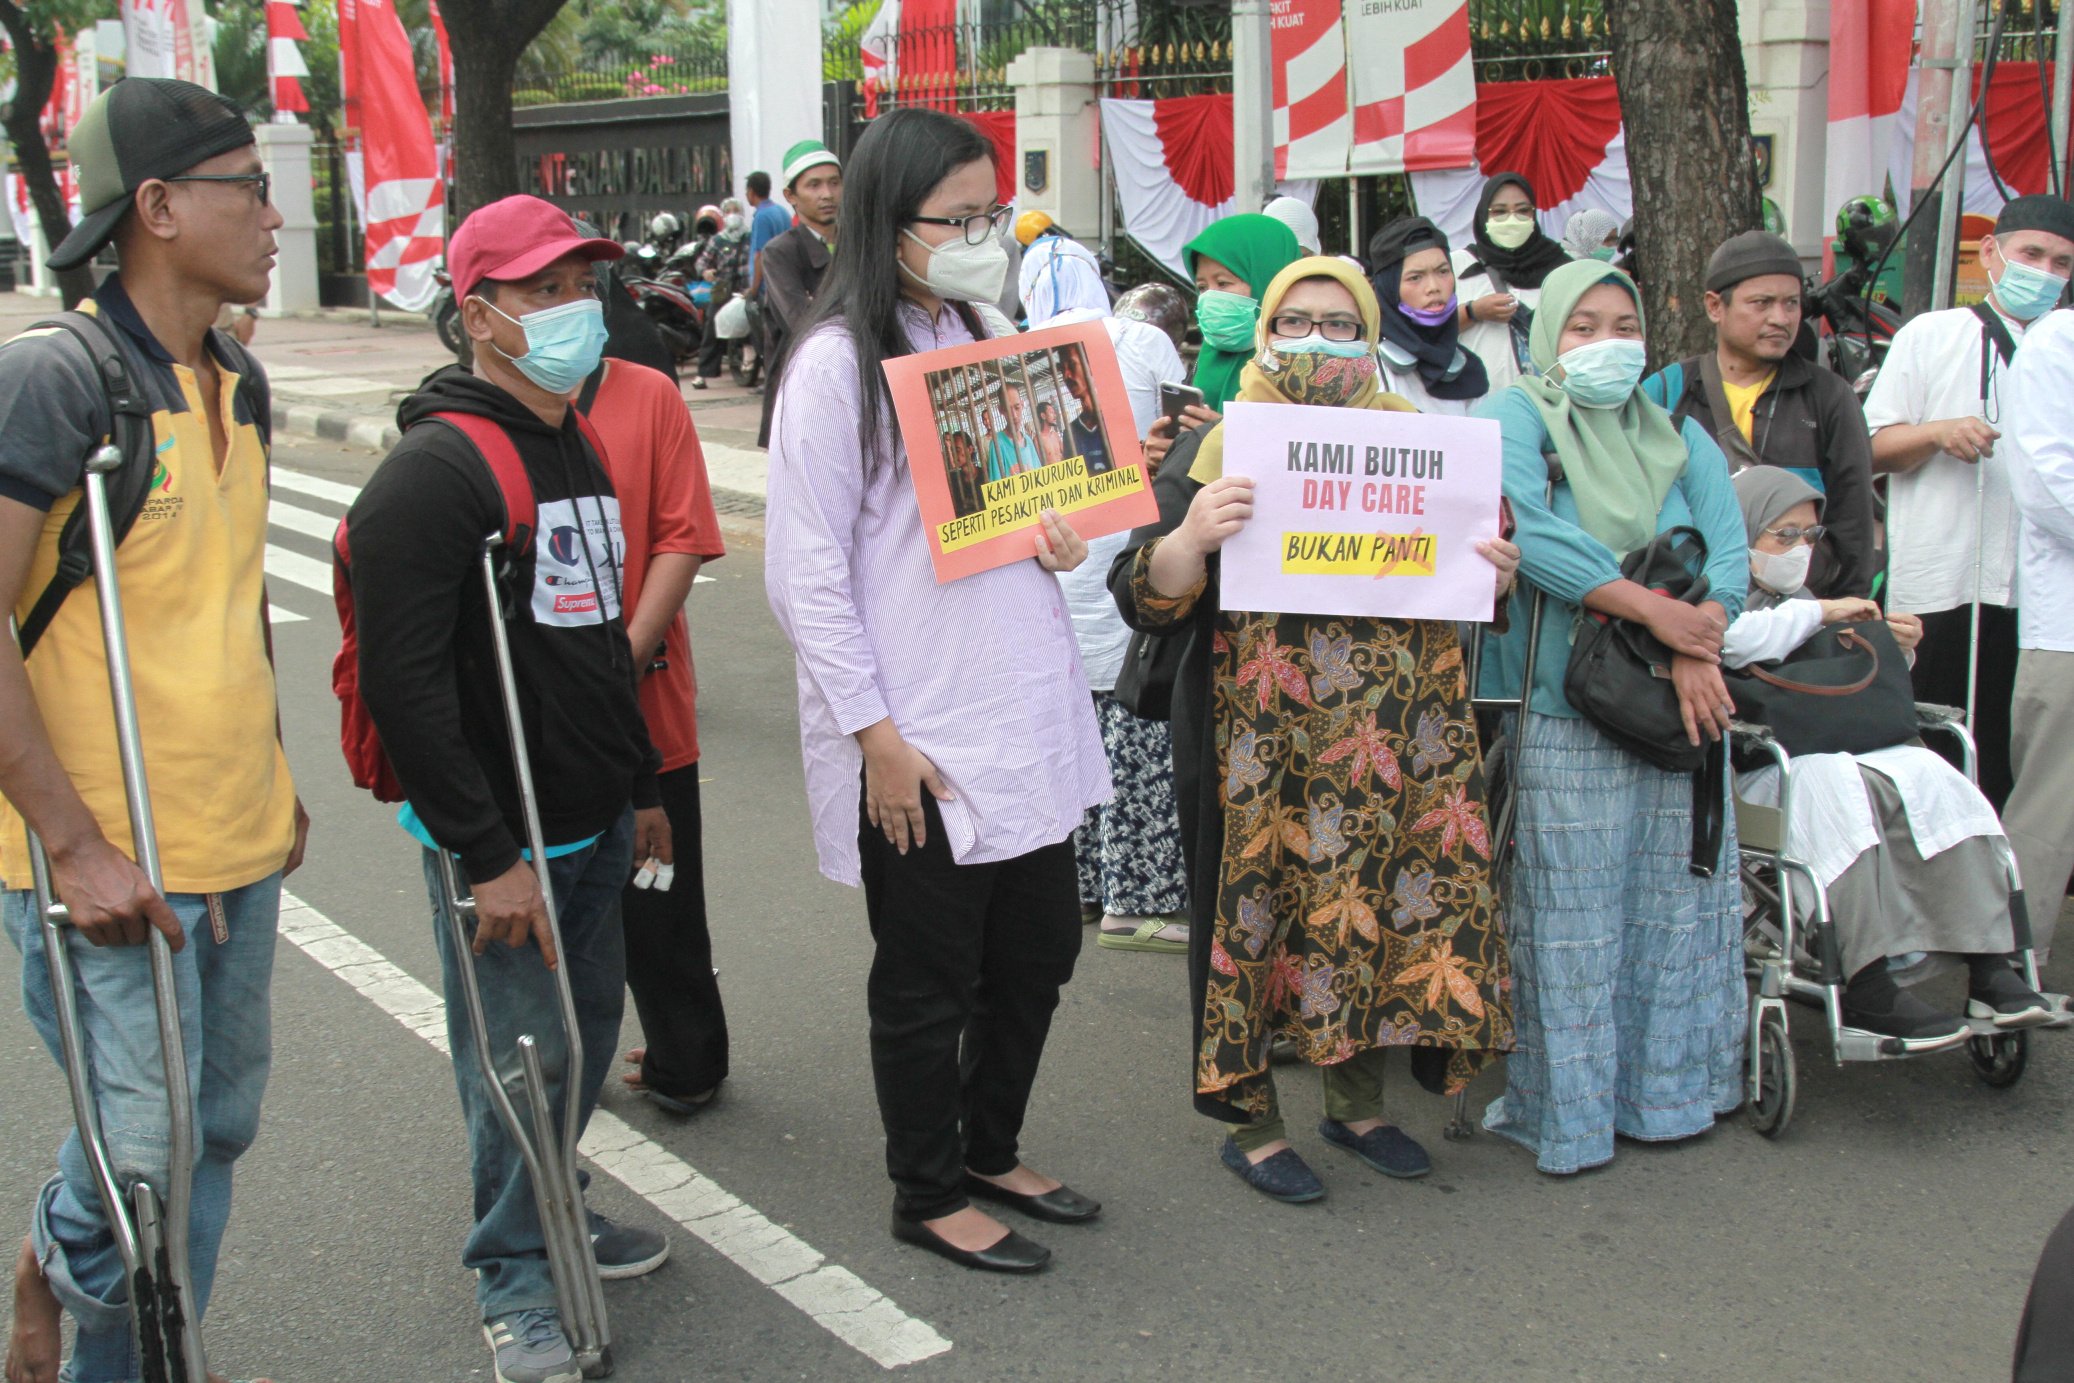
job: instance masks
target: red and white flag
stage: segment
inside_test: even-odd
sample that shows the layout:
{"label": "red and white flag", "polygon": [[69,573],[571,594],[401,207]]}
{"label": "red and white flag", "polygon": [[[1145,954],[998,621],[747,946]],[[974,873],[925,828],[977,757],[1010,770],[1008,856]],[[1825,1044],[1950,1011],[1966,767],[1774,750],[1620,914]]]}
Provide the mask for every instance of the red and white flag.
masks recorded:
{"label": "red and white flag", "polygon": [[[1148,254],[1185,282],[1190,274],[1182,248],[1212,222],[1236,211],[1232,100],[1229,93],[1148,100],[1107,98],[1101,101],[1101,129],[1118,190],[1124,232]],[[1316,186],[1285,181],[1278,190],[1310,203]]]}
{"label": "red and white flag", "polygon": [[364,220],[366,270],[370,289],[407,311],[423,310],[438,292],[433,271],[444,250],[444,190],[430,122],[418,85],[412,45],[390,0],[341,0],[338,13],[347,125],[358,130],[366,192]]}
{"label": "red and white flag", "polygon": [[1393,5],[1360,4],[1345,19],[1352,87],[1352,144],[1346,170],[1358,174],[1385,174],[1468,166],[1475,158],[1477,92],[1471,60],[1471,40],[1467,0],[1400,0]]}
{"label": "red and white flag", "polygon": [[278,118],[284,113],[306,113],[310,108],[300,80],[310,74],[298,45],[309,37],[298,12],[299,0],[267,0],[268,65],[272,91],[272,103]]}
{"label": "red and white flag", "polygon": [[1912,126],[1904,128],[1901,115],[1909,79],[1917,0],[1830,0],[1830,54],[1824,197],[1832,210],[1854,195],[1881,193],[1889,170],[1889,153],[1899,135],[1913,136]]}
{"label": "red and white flag", "polygon": [[1277,179],[1332,177],[1345,175],[1351,126],[1348,107],[1347,52],[1340,0],[1271,0],[1272,123],[1275,171]]}
{"label": "red and white flag", "polygon": [[439,68],[439,89],[440,97],[438,117],[441,128],[451,136],[455,110],[455,88],[453,55],[447,30],[437,0],[429,0],[429,16],[435,37]]}

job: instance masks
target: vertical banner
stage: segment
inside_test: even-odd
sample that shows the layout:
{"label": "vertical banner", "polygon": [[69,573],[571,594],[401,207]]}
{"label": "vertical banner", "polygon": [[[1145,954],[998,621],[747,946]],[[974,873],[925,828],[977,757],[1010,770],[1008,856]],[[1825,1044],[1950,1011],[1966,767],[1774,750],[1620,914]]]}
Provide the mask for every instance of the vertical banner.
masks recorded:
{"label": "vertical banner", "polygon": [[[1834,209],[1852,196],[1880,193],[1888,176],[1888,150],[1900,138],[1913,145],[1913,122],[1897,127],[1909,82],[1916,13],[1916,0],[1830,0],[1830,51],[1824,197],[1824,207]],[[1896,179],[1898,193],[1907,198],[1906,174]]]}
{"label": "vertical banner", "polygon": [[163,78],[175,76],[173,34],[170,26],[164,0],[121,0],[120,17],[125,33],[126,70],[129,76]]}
{"label": "vertical banner", "polygon": [[444,250],[444,188],[429,118],[418,85],[412,44],[390,0],[342,0],[339,10],[340,45],[349,127],[357,124],[365,187],[365,260],[369,289],[408,311],[423,310],[438,292],[433,270]]}
{"label": "vertical banner", "polygon": [[1272,115],[1277,180],[1340,177],[1346,173],[1351,125],[1348,106],[1347,53],[1340,0],[1271,0]]}
{"label": "vertical banner", "polygon": [[1475,161],[1477,95],[1471,60],[1471,41],[1467,0],[1392,0],[1391,4],[1359,3],[1345,18],[1352,94],[1352,145],[1346,168],[1355,174],[1383,174],[1465,167]]}
{"label": "vertical banner", "polygon": [[267,0],[268,66],[276,120],[284,120],[297,113],[307,113],[310,108],[300,80],[310,75],[298,45],[309,38],[298,12],[299,0]]}

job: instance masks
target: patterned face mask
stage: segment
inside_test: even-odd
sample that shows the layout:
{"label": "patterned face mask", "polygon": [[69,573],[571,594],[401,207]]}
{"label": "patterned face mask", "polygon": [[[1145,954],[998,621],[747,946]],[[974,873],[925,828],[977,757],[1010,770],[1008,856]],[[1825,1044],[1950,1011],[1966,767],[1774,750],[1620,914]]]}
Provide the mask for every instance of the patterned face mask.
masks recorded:
{"label": "patterned face mask", "polygon": [[1273,383],[1275,388],[1294,403],[1336,407],[1347,403],[1377,376],[1378,360],[1371,350],[1353,358],[1319,353],[1302,354],[1270,348],[1258,358],[1257,366]]}

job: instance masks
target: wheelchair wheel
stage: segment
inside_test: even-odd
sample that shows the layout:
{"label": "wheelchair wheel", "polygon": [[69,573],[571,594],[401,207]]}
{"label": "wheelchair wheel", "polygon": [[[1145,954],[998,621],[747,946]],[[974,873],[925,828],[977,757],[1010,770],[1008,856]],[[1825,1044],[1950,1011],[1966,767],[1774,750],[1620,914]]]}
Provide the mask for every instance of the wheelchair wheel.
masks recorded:
{"label": "wheelchair wheel", "polygon": [[1749,1110],[1752,1127],[1767,1138],[1778,1138],[1791,1121],[1797,1094],[1797,1079],[1794,1056],[1783,1019],[1769,1012],[1760,1021],[1757,1037],[1762,1074],[1749,1091]]}
{"label": "wheelchair wheel", "polygon": [[1993,1088],[2006,1088],[2014,1085],[2022,1076],[2026,1068],[2028,1055],[2028,1033],[2019,1031],[1987,1037],[1975,1037],[1970,1040],[1969,1052],[1976,1074],[1982,1082]]}

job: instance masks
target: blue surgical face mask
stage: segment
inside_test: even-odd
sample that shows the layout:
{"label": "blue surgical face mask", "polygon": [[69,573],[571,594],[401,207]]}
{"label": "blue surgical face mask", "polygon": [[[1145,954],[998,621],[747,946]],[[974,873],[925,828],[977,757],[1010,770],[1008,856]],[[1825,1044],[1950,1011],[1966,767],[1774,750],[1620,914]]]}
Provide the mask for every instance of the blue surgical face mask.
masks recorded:
{"label": "blue surgical face mask", "polygon": [[1284,354],[1317,354],[1349,359],[1359,358],[1372,352],[1372,348],[1363,341],[1340,342],[1328,340],[1314,333],[1309,337],[1294,339],[1272,339],[1269,348],[1274,352]]}
{"label": "blue surgical face mask", "polygon": [[1203,290],[1198,295],[1196,313],[1205,345],[1213,349],[1229,352],[1250,352],[1254,345],[1260,305],[1256,298],[1220,290]]}
{"label": "blue surgical face mask", "polygon": [[2005,259],[2002,275],[1994,284],[1994,296],[2005,312],[2020,321],[2031,322],[2055,307],[2068,285],[2069,279],[2047,273],[2028,265]]}
{"label": "blue surgical face mask", "polygon": [[1589,251],[1589,258],[1603,262],[1612,262],[1616,257],[1617,251],[1615,246],[1601,246]]}
{"label": "blue surgical face mask", "polygon": [[599,366],[607,339],[601,302],[593,298],[586,298],[514,318],[482,299],[490,310],[520,326],[526,335],[527,353],[505,358],[531,382],[551,394],[568,395]]}
{"label": "blue surgical face mask", "polygon": [[1560,370],[1560,378],[1554,381],[1577,405],[1594,408],[1613,408],[1626,404],[1642,378],[1646,361],[1645,345],[1638,339],[1608,338],[1571,349],[1559,356],[1549,376]]}

